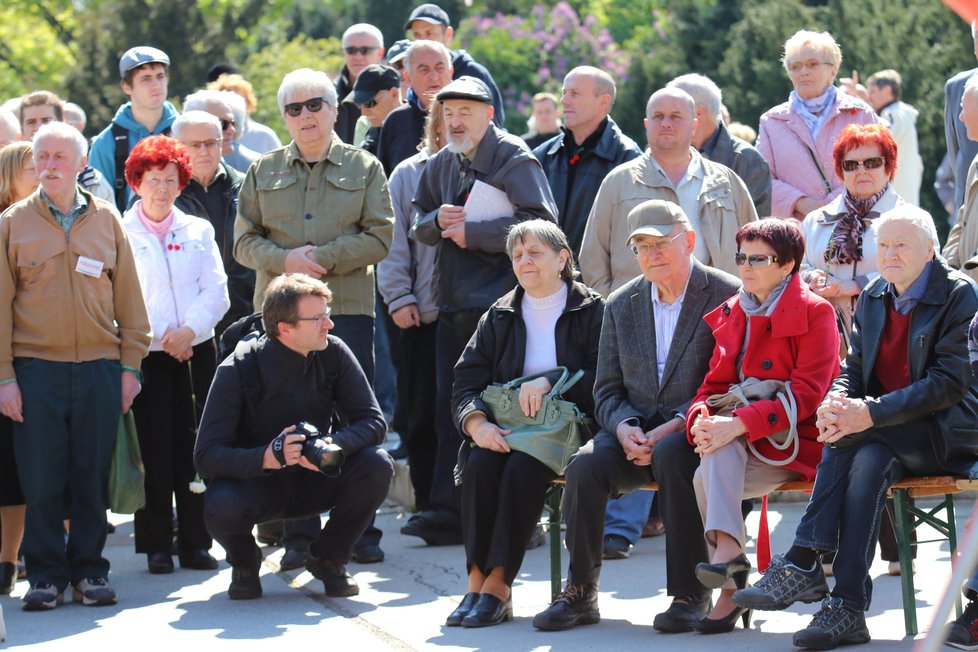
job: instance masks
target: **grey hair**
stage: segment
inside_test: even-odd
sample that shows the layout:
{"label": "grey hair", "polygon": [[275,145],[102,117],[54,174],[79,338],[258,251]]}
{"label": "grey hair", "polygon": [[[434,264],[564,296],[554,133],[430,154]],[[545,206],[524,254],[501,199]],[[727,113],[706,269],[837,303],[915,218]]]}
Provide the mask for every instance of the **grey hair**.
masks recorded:
{"label": "grey hair", "polygon": [[2,107],[0,107],[0,122],[4,123],[11,134],[14,137],[21,133],[21,127],[20,122],[14,114],[13,112]]}
{"label": "grey hair", "polygon": [[708,77],[694,72],[677,77],[669,82],[665,87],[682,89],[692,96],[696,104],[703,106],[708,116],[715,124],[721,120],[722,94],[721,89]]}
{"label": "grey hair", "polygon": [[247,120],[247,103],[244,97],[233,91],[218,91],[223,97],[234,115],[236,127],[235,134],[235,140],[239,140],[243,137],[245,124]]}
{"label": "grey hair", "polygon": [[789,58],[806,45],[811,45],[822,52],[827,59],[827,63],[838,66],[842,63],[842,54],[841,49],[832,35],[828,32],[817,32],[806,30],[799,30],[785,42],[782,62],[786,70],[788,70]]}
{"label": "grey hair", "polygon": [[595,86],[595,90],[598,95],[607,94],[611,96],[611,104],[609,104],[609,112],[616,98],[616,84],[610,74],[598,68],[590,66],[578,66],[567,73],[565,80],[574,75],[584,76],[592,80]]}
{"label": "grey hair", "polygon": [[446,64],[451,67],[452,59],[451,54],[448,48],[440,42],[428,40],[418,40],[413,42],[406,52],[404,59],[405,68],[410,74],[411,62],[414,53],[422,51],[433,51],[440,55]]}
{"label": "grey hair", "polygon": [[189,110],[179,115],[173,123],[171,129],[173,137],[177,139],[182,139],[182,133],[185,128],[200,126],[209,126],[216,130],[219,138],[223,135],[219,119],[211,113],[200,110]]}
{"label": "grey hair", "polygon": [[533,237],[549,248],[555,253],[566,251],[568,255],[564,265],[560,272],[560,277],[567,282],[574,279],[576,272],[573,252],[570,247],[566,234],[553,222],[541,219],[534,219],[517,223],[508,232],[506,242],[506,253],[512,259],[514,249],[517,243],[525,243],[527,237]]}
{"label": "grey hair", "polygon": [[903,222],[912,224],[918,230],[922,243],[933,243],[936,229],[932,216],[925,210],[909,204],[903,204],[886,212],[875,221],[877,225],[877,238],[881,229],[888,224],[896,222]]}
{"label": "grey hair", "polygon": [[69,114],[75,117],[75,121],[83,124],[87,123],[87,116],[84,110],[77,104],[73,102],[65,102],[64,107],[64,114],[66,123]]}
{"label": "grey hair", "polygon": [[226,95],[224,91],[204,90],[199,90],[185,97],[183,107],[184,111],[202,111],[207,112],[207,107],[212,104],[220,104],[233,111]]}
{"label": "grey hair", "polygon": [[379,47],[384,48],[384,42],[383,35],[379,28],[369,23],[359,23],[351,26],[345,30],[342,36],[342,43],[345,47],[348,37],[359,35],[365,35],[373,37]]}
{"label": "grey hair", "polygon": [[333,83],[325,72],[306,68],[301,68],[285,74],[277,93],[277,99],[280,112],[284,114],[285,106],[289,98],[301,93],[305,93],[303,100],[321,96],[330,107],[337,107],[337,93]]}
{"label": "grey hair", "polygon": [[695,107],[696,103],[693,97],[687,92],[681,88],[675,87],[667,87],[655,91],[649,98],[646,107],[646,116],[648,117],[649,110],[654,100],[665,96],[677,98],[685,102],[687,106],[691,118],[695,116]]}
{"label": "grey hair", "polygon": [[53,121],[41,126],[34,135],[32,141],[35,155],[39,148],[40,141],[46,138],[59,138],[69,140],[76,146],[80,159],[86,156],[88,152],[88,141],[78,130],[64,122]]}

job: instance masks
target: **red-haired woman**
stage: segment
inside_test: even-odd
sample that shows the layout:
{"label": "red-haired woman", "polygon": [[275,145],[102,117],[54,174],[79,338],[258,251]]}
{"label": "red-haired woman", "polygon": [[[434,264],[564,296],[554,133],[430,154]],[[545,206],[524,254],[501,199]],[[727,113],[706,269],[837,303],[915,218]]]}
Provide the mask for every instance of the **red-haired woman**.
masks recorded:
{"label": "red-haired woman", "polygon": [[[876,266],[876,228],[874,220],[904,202],[890,185],[897,168],[897,146],[888,129],[881,125],[849,125],[840,132],[833,149],[834,168],[843,180],[845,191],[830,203],[808,214],[802,223],[802,231],[807,245],[801,268],[802,276],[814,292],[827,299],[835,306],[840,324],[841,348],[840,354],[843,358],[847,349],[855,301],[864,286],[879,275]],[[940,250],[936,230],[932,225],[932,234],[936,251]]]}
{"label": "red-haired woman", "polygon": [[150,352],[143,364],[143,387],[132,405],[146,472],[146,507],[135,514],[135,551],[147,554],[150,573],[171,573],[174,568],[171,553],[173,534],[172,501],[175,494],[178,522],[178,553],[182,568],[215,569],[218,562],[208,553],[212,543],[203,523],[203,496],[191,492],[189,485],[196,477],[192,457],[197,424],[217,364],[213,329],[229,307],[226,277],[211,223],[176,210],[173,203],[191,177],[190,155],[184,145],[166,136],[152,136],[141,141],[132,151],[125,165],[125,178],[139,198],[122,219],[130,239],[153,332]]}
{"label": "red-haired woman", "polygon": [[[750,613],[732,603],[734,588],[745,588],[751,565],[744,552],[746,535],[740,504],[742,499],[762,496],[789,480],[813,479],[822,453],[814,414],[839,371],[838,336],[832,305],[809,290],[797,273],[806,243],[796,222],[779,218],[768,218],[741,226],[736,234],[738,271],[742,281],[741,291],[704,317],[717,340],[708,371],[687,413],[688,439],[702,458],[693,482],[712,562],[697,564],[696,576],[705,587],[723,589],[713,611],[693,627],[705,635],[731,631],[740,616],[747,627]],[[733,384],[747,384],[748,379],[790,381],[790,393],[796,405],[797,444],[780,451],[766,438],[789,429],[791,418],[782,400],[762,398],[726,413],[707,399],[727,392]]]}

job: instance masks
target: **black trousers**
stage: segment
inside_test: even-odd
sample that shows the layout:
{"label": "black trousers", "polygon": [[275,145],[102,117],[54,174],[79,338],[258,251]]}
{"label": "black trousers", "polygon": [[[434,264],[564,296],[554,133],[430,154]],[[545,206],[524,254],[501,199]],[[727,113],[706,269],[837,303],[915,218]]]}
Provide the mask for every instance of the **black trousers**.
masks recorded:
{"label": "black trousers", "polygon": [[430,496],[432,508],[459,514],[461,490],[455,485],[453,472],[457,459],[457,452],[462,440],[455,427],[451,409],[452,388],[454,381],[454,367],[476,329],[483,310],[464,310],[451,313],[442,313],[437,323],[436,338],[436,383],[435,424],[437,444]]}
{"label": "black trousers", "polygon": [[187,362],[180,362],[163,351],[150,352],[142,364],[144,383],[133,403],[133,410],[145,471],[146,506],[134,514],[135,549],[137,553],[170,553],[173,535],[172,505],[175,495],[178,521],[178,551],[183,552],[198,549],[209,549],[212,543],[203,522],[203,495],[191,493],[188,486],[195,476],[193,455],[197,426],[216,367],[216,347],[213,339],[193,347],[193,357]]}
{"label": "black trousers", "polygon": [[406,425],[399,431],[406,445],[411,480],[415,495],[416,508],[422,512],[431,508],[431,492],[438,445],[435,424],[436,400],[436,372],[435,367],[437,322],[403,330],[393,326],[399,331],[397,345],[400,349],[398,373],[398,388],[399,412],[404,412]]}
{"label": "black trousers", "polygon": [[602,562],[605,511],[608,499],[632,491],[653,480],[659,483],[660,513],[666,528],[667,593],[672,596],[700,595],[708,592],[695,577],[695,564],[708,561],[703,529],[691,481],[700,460],[687,441],[685,432],[673,433],[660,440],[654,449],[652,466],[638,466],[627,460],[620,444],[613,434],[602,431],[573,457],[565,473],[567,482],[564,493],[564,512],[567,522],[566,544],[570,554],[569,582],[575,584],[597,582]]}
{"label": "black trousers", "polygon": [[503,567],[506,584],[511,586],[520,568],[529,542],[534,532],[542,510],[549,485],[557,476],[551,469],[534,458],[522,452],[500,453],[480,448],[472,448],[466,464],[461,491],[462,532],[466,553],[467,571],[474,565],[486,576],[495,567]]}
{"label": "black trousers", "polygon": [[243,479],[212,479],[204,496],[204,515],[208,532],[227,550],[227,560],[233,566],[252,566],[261,556],[251,531],[258,522],[318,517],[322,513],[330,510],[330,516],[309,549],[314,555],[336,564],[346,564],[350,559],[354,545],[373,518],[376,510],[386,497],[393,474],[393,462],[387,452],[377,447],[367,447],[347,458],[338,477],[334,478],[296,466],[255,478]]}

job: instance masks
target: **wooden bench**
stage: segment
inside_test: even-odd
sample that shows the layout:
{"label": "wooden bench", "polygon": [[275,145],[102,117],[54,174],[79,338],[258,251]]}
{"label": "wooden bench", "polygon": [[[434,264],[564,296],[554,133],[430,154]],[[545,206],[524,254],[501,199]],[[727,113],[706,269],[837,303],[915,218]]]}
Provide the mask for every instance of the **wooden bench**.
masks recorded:
{"label": "wooden bench", "polygon": [[[978,489],[978,481],[956,476],[909,477],[893,485],[888,493],[894,500],[895,513],[894,524],[901,568],[901,581],[905,627],[908,637],[918,633],[914,584],[911,533],[920,525],[926,523],[939,533],[939,538],[916,541],[922,543],[948,541],[952,557],[957,549],[957,538],[952,495],[962,491]],[[550,528],[551,601],[559,594],[562,584],[562,544],[559,525],[561,518],[561,502],[565,478],[559,478],[553,482],[547,498],[546,510],[554,527]],[[811,493],[814,483],[805,481],[795,481],[782,484],[775,492],[797,491]],[[943,495],[943,500],[930,509],[910,505],[908,498],[926,497]],[[640,488],[648,490],[658,490],[658,483],[652,482]],[[957,602],[957,614],[961,612],[960,596]]]}

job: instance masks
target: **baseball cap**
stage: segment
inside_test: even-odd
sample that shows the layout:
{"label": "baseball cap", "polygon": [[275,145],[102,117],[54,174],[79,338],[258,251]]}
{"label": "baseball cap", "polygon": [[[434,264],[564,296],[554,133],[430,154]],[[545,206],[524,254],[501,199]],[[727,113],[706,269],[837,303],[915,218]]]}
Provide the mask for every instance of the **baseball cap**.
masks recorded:
{"label": "baseball cap", "polygon": [[691,224],[681,207],[672,202],[661,200],[648,200],[634,207],[627,216],[627,224],[629,232],[626,243],[638,235],[646,235],[663,237],[668,235],[676,224],[682,224],[691,230]]}
{"label": "baseball cap", "polygon": [[415,8],[410,15],[404,26],[404,30],[409,30],[412,23],[418,20],[437,25],[452,26],[447,13],[437,5],[429,3],[425,3]]}
{"label": "baseball cap", "polygon": [[120,77],[124,78],[127,72],[137,67],[150,63],[160,63],[169,68],[170,60],[167,54],[156,48],[149,46],[136,46],[126,51],[120,60],[119,65]]}
{"label": "baseball cap", "polygon": [[400,87],[400,74],[393,67],[376,64],[372,64],[363,69],[358,76],[353,86],[352,92],[347,95],[343,101],[359,105],[370,101],[381,91]]}
{"label": "baseball cap", "polygon": [[492,96],[486,84],[480,79],[470,76],[462,76],[446,85],[437,95],[436,100],[441,101],[455,99],[472,100],[492,105]]}
{"label": "baseball cap", "polygon": [[406,56],[407,51],[411,44],[411,41],[407,39],[402,39],[395,42],[386,52],[386,56],[387,62],[391,65],[395,64]]}

